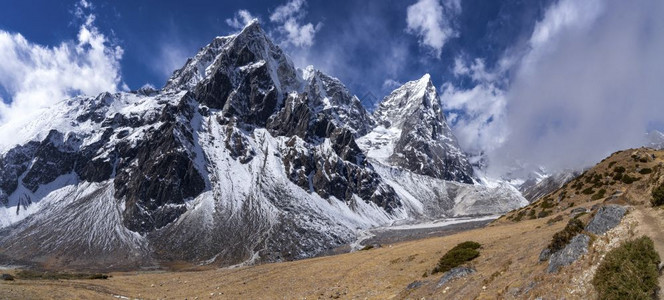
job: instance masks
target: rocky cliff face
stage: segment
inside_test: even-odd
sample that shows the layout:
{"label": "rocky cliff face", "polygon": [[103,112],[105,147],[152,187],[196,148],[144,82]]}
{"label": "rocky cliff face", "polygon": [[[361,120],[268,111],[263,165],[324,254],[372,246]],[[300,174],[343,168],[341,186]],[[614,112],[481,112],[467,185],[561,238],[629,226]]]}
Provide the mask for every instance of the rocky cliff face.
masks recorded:
{"label": "rocky cliff face", "polygon": [[453,133],[446,121],[441,108],[440,99],[429,75],[425,74],[421,79],[409,82],[394,91],[382,101],[374,115],[378,126],[366,138],[362,140],[370,155],[388,164],[402,167],[415,173],[441,179],[468,183],[472,183],[473,170],[466,156],[461,150]]}
{"label": "rocky cliff face", "polygon": [[[434,200],[417,198],[417,185],[434,178],[443,184],[425,193],[447,192],[444,180],[472,182],[472,173],[442,115],[435,90],[427,78],[408,85],[389,96],[374,119],[340,81],[314,69],[297,70],[280,48],[272,43],[256,21],[237,34],[216,38],[175,72],[161,91],[148,90],[69,99],[36,113],[24,123],[4,125],[0,130],[15,132],[15,143],[0,146],[0,257],[3,261],[23,263],[48,262],[72,267],[123,268],[154,265],[171,260],[228,265],[244,262],[269,261],[307,257],[354,240],[357,230],[400,220],[501,212],[522,205],[509,190],[492,190],[473,185],[453,184],[447,196]],[[395,147],[384,162],[377,160],[356,141],[383,131],[400,132],[390,141]],[[395,172],[386,173],[391,167],[403,174],[414,173],[422,178],[409,182],[407,193]],[[481,201],[485,197],[493,197],[490,204]]]}

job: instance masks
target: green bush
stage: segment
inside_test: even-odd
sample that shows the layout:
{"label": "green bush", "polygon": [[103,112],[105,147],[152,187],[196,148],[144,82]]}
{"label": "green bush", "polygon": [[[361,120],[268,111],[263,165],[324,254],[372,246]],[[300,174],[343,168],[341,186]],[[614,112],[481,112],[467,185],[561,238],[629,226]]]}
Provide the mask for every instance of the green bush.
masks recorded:
{"label": "green bush", "polygon": [[591,187],[584,189],[582,192],[583,194],[588,195],[594,194],[595,192],[592,187]]}
{"label": "green bush", "polygon": [[643,236],[637,239],[625,242],[618,247],[608,252],[596,272],[592,282],[597,292],[600,299],[653,299],[658,288],[657,286],[659,274],[658,269],[660,258],[654,247],[653,242],[648,236]]}
{"label": "green bush", "polygon": [[456,246],[448,251],[439,261],[437,266],[432,270],[432,274],[442,272],[446,272],[454,268],[474,259],[479,256],[479,251],[476,250],[482,246],[479,243],[471,241],[468,241],[461,243]]}
{"label": "green bush", "polygon": [[590,198],[593,200],[598,200],[604,198],[606,191],[605,189],[600,189]]}
{"label": "green bush", "polygon": [[622,182],[626,184],[630,184],[636,181],[640,180],[640,178],[636,177],[630,177],[629,175],[625,174],[622,178]]}
{"label": "green bush", "polygon": [[648,174],[652,173],[652,169],[648,168],[644,168],[640,170],[639,173],[642,174]]}
{"label": "green bush", "polygon": [[622,179],[623,175],[622,173],[616,173],[616,175],[614,175],[612,179],[616,181],[618,181]]}
{"label": "green bush", "polygon": [[555,205],[552,201],[552,199],[547,197],[543,199],[540,205],[541,208],[545,209],[549,208],[553,208]]}
{"label": "green bush", "polygon": [[97,273],[79,273],[57,272],[43,272],[28,270],[21,270],[16,273],[18,278],[28,280],[66,280],[95,279],[108,279],[109,275]]}
{"label": "green bush", "polygon": [[621,166],[616,166],[618,167],[615,167],[613,171],[616,173],[623,173],[627,170],[625,168]]}
{"label": "green bush", "polygon": [[664,184],[662,184],[654,189],[652,192],[652,197],[651,202],[653,206],[659,206],[664,204]]}
{"label": "green bush", "polygon": [[547,248],[551,250],[552,253],[558,251],[562,249],[567,245],[568,245],[572,238],[582,231],[583,231],[584,226],[583,222],[575,218],[570,220],[564,229],[554,234],[553,238]]}
{"label": "green bush", "polygon": [[551,213],[551,211],[545,210],[545,209],[543,210],[537,214],[537,218],[544,218],[550,215]]}

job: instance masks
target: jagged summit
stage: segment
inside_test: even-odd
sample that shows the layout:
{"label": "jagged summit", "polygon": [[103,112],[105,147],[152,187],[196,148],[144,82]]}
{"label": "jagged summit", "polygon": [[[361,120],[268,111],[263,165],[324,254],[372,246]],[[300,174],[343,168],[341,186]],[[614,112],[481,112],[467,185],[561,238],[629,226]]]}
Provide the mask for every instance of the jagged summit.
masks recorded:
{"label": "jagged summit", "polygon": [[406,83],[392,92],[386,97],[382,101],[374,114],[377,121],[386,127],[401,127],[406,120],[410,117],[418,110],[431,110],[433,114],[441,113],[437,92],[435,87],[432,82],[429,73],[417,80],[411,81]]}
{"label": "jagged summit", "polygon": [[441,179],[472,183],[473,173],[472,168],[466,156],[461,150],[455,137],[444,116],[437,91],[432,82],[429,74],[425,74],[421,79],[408,82],[395,90],[382,101],[378,108],[374,113],[374,117],[378,125],[361,143],[371,156],[385,163],[397,165],[416,173]]}
{"label": "jagged summit", "polygon": [[[218,36],[209,44],[201,49],[194,57],[189,59],[182,68],[176,70],[166,84],[165,89],[193,89],[201,82],[214,75],[221,70],[229,73],[235,73],[263,67],[270,71],[269,75],[272,80],[278,83],[277,88],[280,92],[288,91],[296,78],[292,61],[278,46],[274,44],[261,27],[257,19],[254,19],[239,32],[228,36]],[[228,70],[232,66],[245,67],[240,70]]]}

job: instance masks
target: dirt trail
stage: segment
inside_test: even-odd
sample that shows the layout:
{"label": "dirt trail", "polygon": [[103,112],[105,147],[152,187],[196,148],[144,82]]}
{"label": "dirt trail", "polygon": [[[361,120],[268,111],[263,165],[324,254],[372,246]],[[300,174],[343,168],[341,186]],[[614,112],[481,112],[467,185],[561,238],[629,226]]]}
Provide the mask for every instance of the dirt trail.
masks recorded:
{"label": "dirt trail", "polygon": [[[664,259],[664,232],[662,232],[662,228],[664,228],[664,210],[657,208],[639,208],[632,212],[637,220],[639,221],[635,229],[636,236],[645,235],[649,236],[653,240],[656,251],[660,254],[660,258]],[[659,276],[659,286],[664,288],[664,276]],[[664,293],[659,293],[659,299],[664,299]]]}

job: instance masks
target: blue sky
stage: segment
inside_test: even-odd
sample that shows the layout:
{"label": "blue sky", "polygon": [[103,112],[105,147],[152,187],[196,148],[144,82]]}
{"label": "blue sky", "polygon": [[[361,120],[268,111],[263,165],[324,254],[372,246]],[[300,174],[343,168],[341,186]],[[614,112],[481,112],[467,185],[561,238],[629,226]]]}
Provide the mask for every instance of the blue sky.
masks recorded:
{"label": "blue sky", "polygon": [[[321,24],[310,46],[298,46],[285,43],[277,31],[280,24],[270,21],[270,16],[279,6],[287,2],[263,1],[145,1],[90,1],[93,8],[85,12],[96,15],[95,26],[125,50],[121,62],[122,80],[133,90],[147,83],[162,87],[173,66],[181,66],[187,58],[218,35],[226,35],[238,31],[225,21],[242,8],[260,19],[263,26],[291,55],[300,66],[312,64],[341,79],[359,96],[371,91],[381,99],[394,86],[384,85],[386,79],[403,82],[421,77],[425,73],[431,73],[437,85],[449,80],[459,80],[450,76],[455,56],[484,57],[490,66],[498,55],[521,39],[527,38],[548,1],[463,1],[453,26],[458,33],[458,38],[449,39],[438,58],[434,49],[420,47],[418,37],[407,32],[407,7],[415,1],[309,1],[303,4],[299,23]],[[0,30],[20,33],[29,41],[46,46],[56,46],[67,39],[75,39],[80,23],[74,15],[79,1],[15,1],[0,11]],[[164,47],[173,53],[164,53]]]}
{"label": "blue sky", "polygon": [[[216,36],[234,33],[250,18],[258,18],[266,31],[291,57],[299,68],[310,64],[343,81],[351,91],[361,97],[369,92],[381,99],[400,84],[429,73],[439,90],[446,114],[463,148],[472,153],[483,152],[506,165],[534,165],[560,169],[593,162],[618,149],[640,145],[645,132],[664,127],[663,119],[657,111],[664,111],[664,86],[660,83],[664,75],[664,3],[659,0],[495,0],[415,0],[331,1],[309,0],[255,1],[122,1],[82,0],[62,1],[30,0],[0,2],[0,104],[0,124],[59,99],[79,94],[94,94],[103,91],[134,90],[148,83],[161,88],[171,73]],[[364,104],[370,109],[375,104],[365,98]]]}

